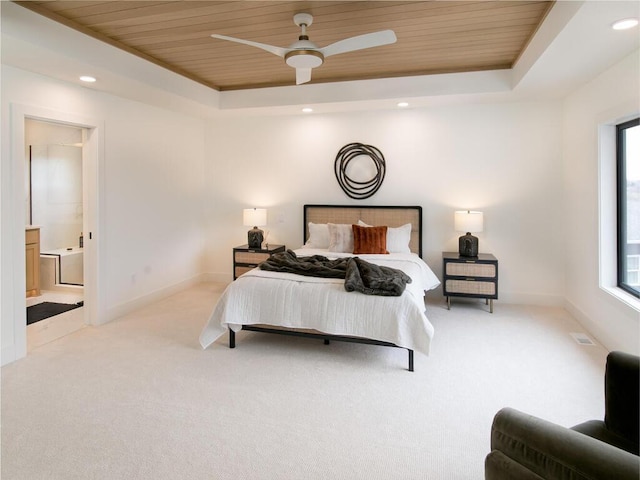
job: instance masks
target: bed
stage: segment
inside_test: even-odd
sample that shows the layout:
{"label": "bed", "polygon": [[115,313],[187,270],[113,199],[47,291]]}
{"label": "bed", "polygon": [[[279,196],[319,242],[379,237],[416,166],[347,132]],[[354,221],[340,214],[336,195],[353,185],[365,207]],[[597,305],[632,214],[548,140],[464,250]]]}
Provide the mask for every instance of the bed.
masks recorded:
{"label": "bed", "polygon": [[256,268],[244,274],[227,287],[215,307],[200,336],[201,346],[206,348],[228,331],[230,348],[236,348],[236,333],[242,330],[316,338],[328,345],[333,340],[407,349],[408,355],[408,371],[414,371],[414,350],[427,356],[434,331],[425,314],[424,293],[440,285],[439,280],[422,259],[422,209],[418,206],[373,206],[305,205],[303,210],[304,246],[293,251],[296,257],[320,255],[333,259],[353,257],[353,245],[348,244],[348,238],[337,235],[351,230],[351,225],[361,225],[369,233],[371,226],[386,226],[386,244],[390,254],[356,254],[358,258],[375,265],[400,270],[412,278],[400,296],[365,295],[359,292],[346,292],[344,279],[313,277]]}

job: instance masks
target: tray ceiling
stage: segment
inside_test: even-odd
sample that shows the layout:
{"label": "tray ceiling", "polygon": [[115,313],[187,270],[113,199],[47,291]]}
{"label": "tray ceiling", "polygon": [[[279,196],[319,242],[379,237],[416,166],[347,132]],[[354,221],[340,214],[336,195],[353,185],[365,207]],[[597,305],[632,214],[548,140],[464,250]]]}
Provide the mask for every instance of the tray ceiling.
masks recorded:
{"label": "tray ceiling", "polygon": [[349,37],[387,29],[395,30],[398,41],[394,44],[328,57],[324,64],[313,70],[311,84],[353,80],[501,69],[511,68],[554,3],[550,1],[351,1],[204,1],[108,1],[50,0],[14,2],[49,18],[217,90],[230,90],[295,85],[295,70],[285,64],[283,59],[254,47],[210,38],[213,33],[284,47],[297,40],[300,30],[293,22],[293,15],[302,12],[313,14],[313,23],[307,30],[310,39],[321,47]]}

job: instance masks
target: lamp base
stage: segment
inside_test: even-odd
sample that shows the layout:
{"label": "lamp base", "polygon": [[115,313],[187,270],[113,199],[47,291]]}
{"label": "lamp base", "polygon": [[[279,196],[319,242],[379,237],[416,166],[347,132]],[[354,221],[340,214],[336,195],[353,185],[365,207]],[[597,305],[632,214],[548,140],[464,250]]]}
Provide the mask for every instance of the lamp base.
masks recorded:
{"label": "lamp base", "polygon": [[467,257],[478,257],[478,244],[479,246],[478,238],[470,234],[468,231],[465,235],[459,237],[459,255]]}
{"label": "lamp base", "polygon": [[254,228],[248,231],[248,244],[249,248],[262,248],[262,243],[264,239],[264,234],[263,230],[259,229],[254,225]]}

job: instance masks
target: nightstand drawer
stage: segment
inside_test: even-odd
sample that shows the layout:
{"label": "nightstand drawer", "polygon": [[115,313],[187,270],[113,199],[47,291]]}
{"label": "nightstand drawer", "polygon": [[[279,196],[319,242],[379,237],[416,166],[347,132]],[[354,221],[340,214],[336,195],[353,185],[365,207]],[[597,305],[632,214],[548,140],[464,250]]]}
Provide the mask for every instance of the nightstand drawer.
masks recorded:
{"label": "nightstand drawer", "polygon": [[235,266],[234,271],[234,278],[236,278],[250,271],[256,267],[244,266]]}
{"label": "nightstand drawer", "polygon": [[234,280],[244,274],[256,267],[261,263],[267,260],[272,255],[276,253],[284,252],[286,247],[283,245],[267,245],[263,248],[249,248],[248,244],[233,248],[233,274]]}
{"label": "nightstand drawer", "polygon": [[477,295],[496,296],[496,282],[487,282],[479,280],[450,280],[445,280],[445,291],[449,294],[464,294]]}
{"label": "nightstand drawer", "polygon": [[238,263],[257,265],[262,262],[266,260],[270,257],[270,253],[250,252],[243,252],[235,251],[235,262]]}
{"label": "nightstand drawer", "polygon": [[470,263],[460,263],[446,262],[446,275],[450,276],[473,277],[496,278],[496,265],[492,264],[483,264],[468,262]]}

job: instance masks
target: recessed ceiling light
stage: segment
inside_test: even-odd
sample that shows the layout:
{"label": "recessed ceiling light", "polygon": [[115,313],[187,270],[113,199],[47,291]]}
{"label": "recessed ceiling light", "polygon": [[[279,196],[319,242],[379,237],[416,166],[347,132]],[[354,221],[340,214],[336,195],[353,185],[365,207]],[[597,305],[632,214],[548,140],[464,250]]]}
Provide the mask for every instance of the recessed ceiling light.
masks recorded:
{"label": "recessed ceiling light", "polygon": [[302,112],[307,113],[312,113],[313,111],[314,110],[310,107],[304,107],[302,110]]}
{"label": "recessed ceiling light", "polygon": [[627,29],[632,28],[638,25],[638,19],[634,18],[626,18],[628,19],[623,19],[615,22],[611,27],[615,30],[623,30]]}
{"label": "recessed ceiling light", "polygon": [[95,77],[83,75],[79,77],[81,81],[89,83],[97,82]]}
{"label": "recessed ceiling light", "polygon": [[407,102],[401,102],[397,103],[397,106],[401,108],[405,108],[409,106],[409,103]]}

